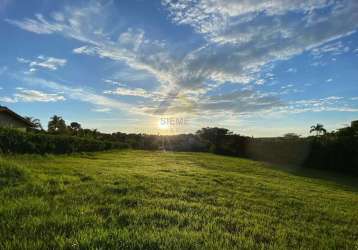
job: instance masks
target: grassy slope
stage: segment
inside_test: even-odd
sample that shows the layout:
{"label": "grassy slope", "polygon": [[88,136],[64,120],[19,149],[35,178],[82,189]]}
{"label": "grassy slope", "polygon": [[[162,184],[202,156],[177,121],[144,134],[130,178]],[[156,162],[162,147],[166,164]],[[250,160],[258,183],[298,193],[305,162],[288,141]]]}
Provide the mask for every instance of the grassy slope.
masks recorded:
{"label": "grassy slope", "polygon": [[351,249],[358,248],[358,193],[357,189],[332,182],[289,174],[261,163],[241,159],[197,153],[171,153],[136,151],[121,151],[78,156],[25,156],[9,157],[0,161],[0,249],[51,248],[94,248],[155,249],[159,248],[180,249],[198,249],[269,248],[273,249],[288,248],[317,249],[324,248],[342,248]]}

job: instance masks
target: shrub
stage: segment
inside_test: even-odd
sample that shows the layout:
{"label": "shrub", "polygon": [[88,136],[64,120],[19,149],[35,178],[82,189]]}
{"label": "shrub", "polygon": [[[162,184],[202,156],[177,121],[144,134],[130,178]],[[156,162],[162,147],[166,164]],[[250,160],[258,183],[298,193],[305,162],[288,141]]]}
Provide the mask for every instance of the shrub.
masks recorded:
{"label": "shrub", "polygon": [[105,141],[101,140],[97,140],[89,138],[82,138],[74,136],[64,135],[54,135],[43,133],[32,133],[30,132],[26,133],[16,130],[0,128],[0,152],[7,153],[15,153],[44,154],[48,153],[57,154],[68,154],[78,152],[90,152],[114,149],[126,148],[127,146],[125,143]]}
{"label": "shrub", "polygon": [[333,170],[341,172],[349,172],[358,173],[358,137],[354,136],[326,136],[322,137],[315,137],[309,139],[311,144],[311,150],[309,155],[305,163],[305,166],[319,168],[329,170]]}

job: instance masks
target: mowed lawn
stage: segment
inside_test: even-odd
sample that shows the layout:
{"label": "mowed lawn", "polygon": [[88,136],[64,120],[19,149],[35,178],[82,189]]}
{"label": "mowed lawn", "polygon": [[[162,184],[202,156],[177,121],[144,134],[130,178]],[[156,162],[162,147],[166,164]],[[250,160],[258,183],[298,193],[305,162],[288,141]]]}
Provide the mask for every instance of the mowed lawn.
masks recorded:
{"label": "mowed lawn", "polygon": [[237,158],[201,153],[179,153],[124,150],[112,152],[66,156],[3,156],[0,160],[0,249],[203,249],[358,249],[358,191],[357,186],[339,184],[338,182],[299,175],[287,172],[263,163]]}

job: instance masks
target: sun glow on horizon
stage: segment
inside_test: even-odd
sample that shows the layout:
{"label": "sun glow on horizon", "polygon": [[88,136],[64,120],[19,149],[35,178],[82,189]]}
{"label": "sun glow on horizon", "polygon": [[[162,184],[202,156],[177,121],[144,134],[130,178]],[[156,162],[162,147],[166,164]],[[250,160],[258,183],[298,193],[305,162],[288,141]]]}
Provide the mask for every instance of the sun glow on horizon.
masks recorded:
{"label": "sun glow on horizon", "polygon": [[162,121],[164,120],[160,119],[158,122],[158,129],[163,130],[169,130],[170,127],[168,123]]}

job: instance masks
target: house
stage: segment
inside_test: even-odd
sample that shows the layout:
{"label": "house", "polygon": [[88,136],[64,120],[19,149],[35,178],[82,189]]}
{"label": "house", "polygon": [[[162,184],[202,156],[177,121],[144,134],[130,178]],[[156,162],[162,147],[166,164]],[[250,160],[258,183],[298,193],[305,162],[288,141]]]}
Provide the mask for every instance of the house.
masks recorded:
{"label": "house", "polygon": [[25,131],[30,128],[34,128],[34,124],[6,107],[2,106],[0,106],[0,127],[13,128],[23,131]]}

